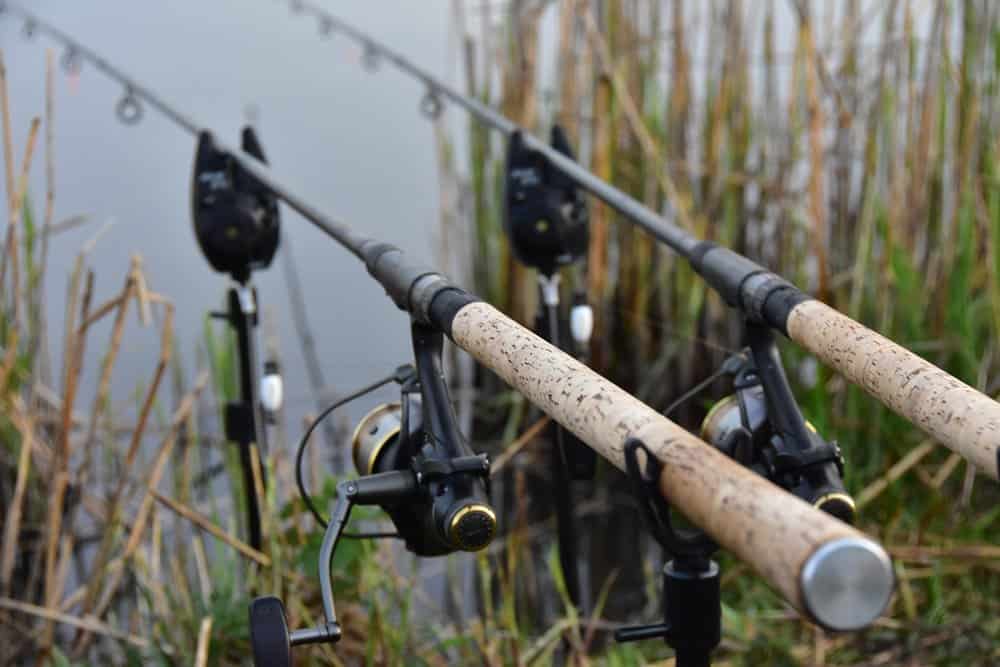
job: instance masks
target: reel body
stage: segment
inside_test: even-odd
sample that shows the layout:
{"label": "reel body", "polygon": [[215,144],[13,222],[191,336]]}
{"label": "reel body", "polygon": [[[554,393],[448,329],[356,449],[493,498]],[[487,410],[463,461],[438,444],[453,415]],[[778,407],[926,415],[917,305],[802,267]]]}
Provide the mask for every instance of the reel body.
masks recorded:
{"label": "reel body", "polygon": [[[589,215],[585,200],[576,187],[562,172],[551,166],[543,154],[525,147],[520,131],[511,136],[508,148],[505,193],[504,227],[514,253],[519,261],[549,276],[559,268],[572,263],[586,254],[589,240]],[[552,144],[555,149],[572,158],[572,152],[564,132],[557,124],[552,130]]]}
{"label": "reel body", "polygon": [[[496,516],[488,501],[490,464],[487,455],[474,455],[460,432],[441,366],[442,334],[414,320],[411,329],[416,367],[404,366],[384,380],[338,402],[324,414],[393,380],[401,385],[400,402],[377,407],[362,419],[352,437],[352,455],[360,477],[338,483],[337,499],[328,523],[317,514],[317,520],[327,525],[319,555],[319,576],[325,621],[314,627],[290,631],[280,599],[270,597],[257,598],[250,606],[251,641],[256,666],[283,667],[291,665],[291,646],[313,643],[333,643],[339,641],[342,632],[335,613],[331,575],[334,555],[354,505],[378,505],[388,514],[409,551],[421,556],[438,556],[462,550],[475,551],[486,547],[496,534]],[[315,423],[302,439],[297,458],[300,487],[307,505],[313,506],[301,481],[302,452]]]}
{"label": "reel body", "polygon": [[805,424],[812,451],[825,453],[811,463],[803,463],[782,454],[790,448],[768,419],[768,411],[764,389],[760,384],[740,389],[716,403],[705,418],[701,427],[701,438],[723,452],[822,510],[848,523],[853,523],[855,516],[855,503],[845,491],[841,480],[844,462],[839,448],[835,442],[827,442],[807,420]]}
{"label": "reel body", "polygon": [[423,557],[443,555],[459,550],[476,551],[489,544],[496,530],[496,518],[475,478],[483,469],[483,458],[466,455],[461,465],[435,456],[433,444],[423,430],[422,401],[418,392],[404,386],[401,402],[378,406],[361,419],[352,436],[352,455],[357,473],[367,475],[397,471],[418,470],[423,481],[428,485],[427,494],[384,504],[383,508],[390,517],[409,551]]}
{"label": "reel body", "polygon": [[[824,439],[802,414],[792,392],[784,371],[773,334],[767,326],[748,321],[746,325],[748,349],[727,359],[719,371],[703,384],[702,389],[724,374],[732,377],[733,393],[717,402],[703,420],[700,436],[725,454],[814,506],[849,524],[855,521],[856,506],[843,484],[844,460],[837,442]],[[690,394],[671,406],[668,413],[694,395]]]}
{"label": "reel body", "polygon": [[[733,393],[717,402],[702,421],[701,438],[734,460],[824,511],[850,524],[855,519],[855,505],[842,484],[844,460],[836,443],[824,440],[804,418],[793,396],[770,328],[748,320],[746,326],[749,349],[728,358],[718,371],[667,409],[666,415],[723,376],[732,376]],[[666,562],[662,571],[663,623],[616,629],[614,637],[619,643],[661,638],[675,650],[677,667],[707,667],[722,635],[722,621],[720,568],[711,557],[718,547],[705,533],[673,525],[670,506],[662,498],[660,486],[662,465],[641,441],[630,437],[624,448],[626,469],[647,528],[666,553]],[[646,465],[640,465],[640,451]]]}
{"label": "reel body", "polygon": [[[248,173],[229,155],[217,149],[210,134],[203,131],[199,136],[192,181],[192,221],[197,241],[208,262],[217,271],[230,274],[240,283],[246,282],[252,270],[268,267],[275,255],[280,239],[280,219],[276,195]],[[262,148],[252,128],[245,127],[242,134],[242,149],[266,164]]]}

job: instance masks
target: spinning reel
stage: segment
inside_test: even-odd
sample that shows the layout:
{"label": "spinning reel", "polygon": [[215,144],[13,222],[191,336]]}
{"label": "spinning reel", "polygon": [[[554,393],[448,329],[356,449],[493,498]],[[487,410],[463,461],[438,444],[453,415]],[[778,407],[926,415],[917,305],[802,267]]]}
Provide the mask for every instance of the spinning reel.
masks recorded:
{"label": "spinning reel", "polygon": [[[441,366],[442,333],[414,321],[411,330],[416,366],[402,366],[392,375],[334,404],[312,425],[300,444],[297,461],[298,485],[306,503],[326,528],[319,556],[319,575],[325,620],[319,627],[289,631],[282,602],[276,597],[257,598],[250,606],[251,642],[256,666],[281,667],[291,665],[291,646],[340,640],[341,632],[335,612],[331,580],[333,556],[354,505],[378,505],[387,512],[408,550],[419,556],[437,556],[459,551],[480,551],[491,542],[497,530],[496,516],[488,501],[489,460],[486,455],[475,455],[459,430]],[[320,517],[304,487],[301,474],[304,447],[313,428],[333,410],[393,380],[401,386],[400,402],[376,407],[363,418],[352,435],[352,455],[360,477],[337,485],[337,499],[328,524]]]}
{"label": "spinning reel", "polygon": [[[210,134],[202,131],[199,136],[192,183],[192,214],[195,233],[200,247],[211,266],[217,271],[230,274],[240,284],[246,283],[252,270],[267,267],[275,255],[280,240],[280,219],[276,196],[265,186],[244,170],[230,155],[217,149]],[[242,149],[266,164],[266,159],[253,128],[247,126],[242,133]]]}
{"label": "spinning reel", "polygon": [[[825,441],[803,417],[791,391],[771,330],[767,326],[747,321],[748,349],[727,359],[719,370],[671,405],[666,411],[667,416],[723,376],[731,376],[734,393],[716,403],[702,422],[701,439],[814,506],[850,524],[855,518],[855,502],[846,492],[842,483],[844,460],[837,443]],[[623,628],[615,632],[615,641],[626,642],[659,638],[675,649],[677,667],[706,667],[721,638],[720,568],[711,557],[719,547],[702,532],[673,526],[670,507],[663,499],[659,488],[662,466],[641,441],[630,438],[624,449],[626,469],[650,532],[670,557],[662,569],[664,623]],[[645,468],[639,463],[639,451],[644,452]]]}
{"label": "spinning reel", "polygon": [[844,460],[837,442],[825,440],[803,416],[789,386],[771,330],[762,324],[747,323],[748,351],[729,358],[713,378],[723,375],[731,375],[734,393],[716,403],[702,422],[701,438],[747,467],[757,472],[805,501],[847,523],[854,523],[856,509],[854,501],[846,492],[843,484]]}

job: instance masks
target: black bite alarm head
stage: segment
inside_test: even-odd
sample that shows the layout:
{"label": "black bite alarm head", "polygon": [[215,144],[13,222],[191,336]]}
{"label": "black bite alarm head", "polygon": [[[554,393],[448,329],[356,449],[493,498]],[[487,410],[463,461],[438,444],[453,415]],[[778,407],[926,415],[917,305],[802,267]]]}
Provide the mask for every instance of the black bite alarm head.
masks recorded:
{"label": "black bite alarm head", "polygon": [[[252,270],[268,266],[274,257],[280,238],[280,221],[277,199],[269,189],[248,173],[228,154],[217,149],[209,132],[202,132],[199,137],[192,183],[192,214],[195,233],[201,250],[215,271],[231,274],[238,282],[245,283]],[[260,144],[252,128],[245,127],[242,134],[242,149],[266,164]]]}
{"label": "black bite alarm head", "polygon": [[[588,228],[589,217],[586,203],[572,181],[564,174],[550,164],[542,153],[525,147],[521,132],[515,132],[510,139],[507,157],[504,227],[514,253],[519,261],[549,275],[562,266],[572,263],[586,254],[589,239]],[[556,124],[552,129],[551,143],[553,148],[572,159],[573,155],[564,131]]]}

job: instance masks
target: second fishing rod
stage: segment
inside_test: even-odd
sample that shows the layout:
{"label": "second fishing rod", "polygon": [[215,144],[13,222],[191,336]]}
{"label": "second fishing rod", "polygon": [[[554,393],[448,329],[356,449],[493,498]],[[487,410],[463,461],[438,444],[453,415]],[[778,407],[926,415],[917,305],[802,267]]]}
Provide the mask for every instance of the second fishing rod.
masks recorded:
{"label": "second fishing rod", "polygon": [[753,323],[762,324],[785,335],[908,421],[963,457],[994,480],[1000,479],[1000,404],[912,352],[798,289],[790,282],[757,263],[729,249],[699,238],[599,177],[563,153],[522,128],[480,100],[464,95],[390,46],[328,12],[318,4],[304,0],[281,0],[294,14],[314,16],[324,37],[342,34],[359,45],[370,68],[384,61],[425,85],[425,95],[420,107],[441,113],[445,99],[466,111],[477,121],[511,139],[517,133],[524,147],[536,152],[574,184],[593,195],[683,257],[725,301]]}

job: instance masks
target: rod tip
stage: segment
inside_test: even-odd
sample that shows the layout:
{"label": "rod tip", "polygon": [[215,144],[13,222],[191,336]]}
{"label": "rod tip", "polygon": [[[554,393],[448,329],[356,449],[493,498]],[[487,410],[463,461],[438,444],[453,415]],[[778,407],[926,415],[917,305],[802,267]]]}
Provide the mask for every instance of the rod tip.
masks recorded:
{"label": "rod tip", "polygon": [[828,542],[815,551],[807,560],[801,574],[801,587],[806,608],[815,621],[827,629],[837,631],[851,631],[866,627],[878,618],[887,606],[894,588],[894,576],[891,562],[886,552],[873,541],[858,537],[847,537]]}

